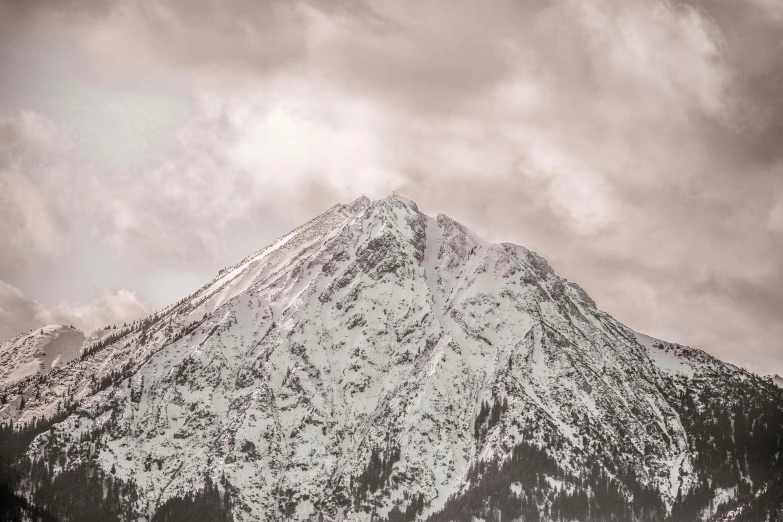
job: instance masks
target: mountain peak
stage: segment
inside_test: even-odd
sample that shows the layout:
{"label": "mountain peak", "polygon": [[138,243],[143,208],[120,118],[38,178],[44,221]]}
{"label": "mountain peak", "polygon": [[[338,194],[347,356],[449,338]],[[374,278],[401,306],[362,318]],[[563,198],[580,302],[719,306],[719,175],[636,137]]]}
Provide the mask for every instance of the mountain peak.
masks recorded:
{"label": "mountain peak", "polygon": [[349,203],[342,206],[351,212],[351,213],[355,214],[363,211],[371,205],[371,200],[363,195]]}
{"label": "mountain peak", "polygon": [[773,375],[769,375],[765,378],[777,386],[781,388],[783,388],[783,378],[781,375],[777,374],[771,374]]}
{"label": "mountain peak", "polygon": [[[450,502],[473,502],[462,515],[487,513],[481,488],[507,495],[508,503],[537,513],[544,498],[547,511],[574,514],[568,519],[627,519],[636,497],[649,499],[647,520],[664,520],[668,509],[709,477],[698,457],[717,436],[693,427],[695,404],[715,406],[719,397],[780,397],[782,392],[769,383],[747,379],[741,371],[707,359],[700,352],[638,336],[596,306],[582,288],[558,276],[543,257],[521,246],[488,242],[448,216],[427,217],[411,199],[394,194],[375,201],[363,196],[348,204],[335,206],[233,266],[191,295],[129,327],[88,333],[59,327],[39,329],[0,346],[0,423],[52,416],[64,399],[73,405],[26,450],[31,461],[49,461],[54,471],[95,468],[139,489],[129,510],[145,514],[172,499],[188,497],[207,477],[226,486],[235,520],[340,520],[406,519],[452,520]],[[727,393],[703,395],[716,377]],[[572,494],[581,496],[584,510],[575,513]],[[782,449],[758,444],[767,457]],[[521,512],[503,511],[503,519],[520,519]],[[746,393],[750,386],[763,386],[760,394]],[[611,497],[588,502],[611,489]],[[520,497],[520,483],[533,489]]]}
{"label": "mountain peak", "polygon": [[411,199],[401,195],[394,193],[391,195],[387,196],[384,200],[392,202],[400,203],[414,210],[418,211],[418,207],[416,203]]}
{"label": "mountain peak", "polygon": [[99,339],[102,332],[87,333],[66,325],[56,324],[48,324],[8,340],[0,344],[0,384],[4,382],[15,382],[34,375],[45,374],[55,368],[60,367],[79,357],[88,341]]}

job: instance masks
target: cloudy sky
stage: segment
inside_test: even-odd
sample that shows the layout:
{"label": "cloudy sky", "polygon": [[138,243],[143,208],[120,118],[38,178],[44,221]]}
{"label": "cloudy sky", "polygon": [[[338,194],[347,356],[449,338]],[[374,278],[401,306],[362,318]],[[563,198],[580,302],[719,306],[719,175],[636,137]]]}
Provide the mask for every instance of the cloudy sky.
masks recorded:
{"label": "cloudy sky", "polygon": [[698,347],[760,373],[783,372],[783,0],[517,0],[513,1],[215,0],[0,0],[0,337],[6,338],[48,322],[63,322],[86,328],[138,318],[197,289],[217,272],[336,203],[399,192],[417,201],[425,213],[447,213],[489,240],[521,243],[547,257],[558,273],[584,286],[600,307],[638,331]]}

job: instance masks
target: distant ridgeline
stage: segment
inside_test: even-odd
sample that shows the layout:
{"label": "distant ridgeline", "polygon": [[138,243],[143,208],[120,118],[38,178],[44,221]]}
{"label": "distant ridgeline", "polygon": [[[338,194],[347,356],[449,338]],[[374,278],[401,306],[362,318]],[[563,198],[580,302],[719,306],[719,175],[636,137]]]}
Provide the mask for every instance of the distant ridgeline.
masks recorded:
{"label": "distant ridgeline", "polygon": [[696,350],[639,335],[600,310],[581,287],[558,276],[543,257],[519,245],[489,243],[447,216],[427,217],[411,200],[396,196],[373,202],[363,198],[347,205],[338,205],[228,269],[193,294],[143,320],[91,333],[54,325],[0,343],[0,521],[248,522],[289,520],[379,522],[428,521],[731,522],[783,520],[783,392],[773,379],[763,379]]}

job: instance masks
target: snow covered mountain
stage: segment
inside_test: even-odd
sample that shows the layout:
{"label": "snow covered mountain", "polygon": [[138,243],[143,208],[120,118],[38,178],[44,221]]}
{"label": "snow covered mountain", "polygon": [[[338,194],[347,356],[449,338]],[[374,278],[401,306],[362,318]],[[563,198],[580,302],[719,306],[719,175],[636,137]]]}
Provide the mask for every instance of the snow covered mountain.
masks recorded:
{"label": "snow covered mountain", "polygon": [[103,339],[112,335],[116,331],[111,329],[88,331],[82,331],[70,326],[54,324],[50,324],[15,337],[0,344],[0,385],[11,383],[32,375],[47,373],[54,368],[60,367],[78,357],[86,347],[99,342]]}
{"label": "snow covered mountain", "polygon": [[777,386],[783,388],[783,377],[777,374],[773,374],[775,375],[771,375],[767,376],[767,379]]}
{"label": "snow covered mountain", "polygon": [[[75,521],[86,508],[63,492],[84,477],[106,484],[93,502],[115,519],[177,520],[178,508],[200,502],[229,520],[510,520],[705,520],[717,513],[718,505],[754,492],[782,468],[783,389],[701,352],[637,334],[600,310],[582,288],[556,275],[545,259],[522,246],[486,242],[446,215],[425,216],[411,200],[393,196],[374,202],[364,198],[331,209],[230,268],[190,296],[144,320],[87,343],[75,336],[66,349],[51,351],[33,337],[19,337],[0,346],[0,362],[14,361],[0,376],[0,420],[27,426],[0,432],[7,442],[7,483],[31,519],[35,509]],[[62,351],[61,364],[47,361]],[[48,371],[31,371],[33,361]]]}

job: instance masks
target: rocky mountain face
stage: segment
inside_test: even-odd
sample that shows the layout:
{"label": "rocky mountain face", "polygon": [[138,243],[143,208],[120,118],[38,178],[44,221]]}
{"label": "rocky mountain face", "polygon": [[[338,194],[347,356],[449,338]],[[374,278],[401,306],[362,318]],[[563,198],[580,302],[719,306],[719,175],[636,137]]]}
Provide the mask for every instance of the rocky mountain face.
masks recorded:
{"label": "rocky mountain face", "polygon": [[35,359],[34,338],[24,336],[0,345],[0,362],[9,369],[0,374],[0,422],[14,421],[0,433],[5,496],[18,514],[32,520],[215,520],[706,520],[777,479],[783,462],[783,391],[772,383],[692,349],[637,334],[600,310],[581,287],[557,276],[544,258],[518,245],[488,243],[448,216],[426,217],[411,200],[394,196],[373,203],[365,198],[333,208],[232,267],[192,295],[150,317],[82,343],[76,356],[30,371],[17,369]]}

